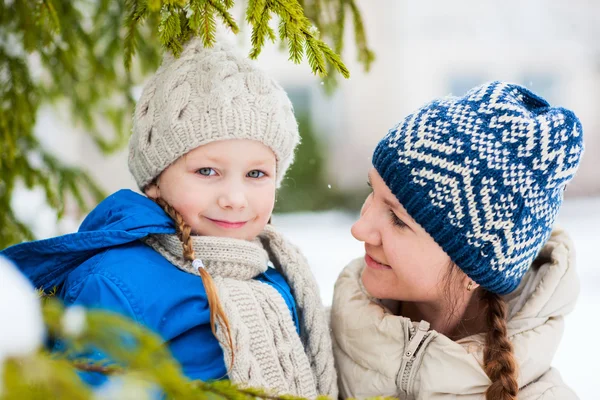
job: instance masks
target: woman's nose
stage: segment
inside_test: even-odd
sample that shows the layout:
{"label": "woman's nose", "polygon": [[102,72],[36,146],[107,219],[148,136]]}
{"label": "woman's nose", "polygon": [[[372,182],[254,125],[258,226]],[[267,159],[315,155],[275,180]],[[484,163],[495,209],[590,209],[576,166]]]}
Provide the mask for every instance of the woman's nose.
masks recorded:
{"label": "woman's nose", "polygon": [[375,216],[372,207],[367,201],[363,207],[359,219],[353,225],[351,229],[352,235],[358,240],[374,246],[379,246],[381,243],[381,239],[378,227],[378,223],[383,221],[377,221],[376,214]]}

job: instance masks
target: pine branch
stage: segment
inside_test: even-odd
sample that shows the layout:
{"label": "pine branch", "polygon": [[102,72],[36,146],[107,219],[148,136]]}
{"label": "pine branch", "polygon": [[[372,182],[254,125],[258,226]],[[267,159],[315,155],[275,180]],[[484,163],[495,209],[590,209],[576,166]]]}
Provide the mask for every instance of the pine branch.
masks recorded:
{"label": "pine branch", "polygon": [[83,383],[69,363],[62,360],[56,360],[45,354],[41,353],[18,359],[9,359],[3,367],[4,377],[2,399],[40,399],[63,398],[77,400],[93,400],[93,394],[91,389]]}
{"label": "pine branch", "polygon": [[317,44],[327,60],[329,62],[335,67],[337,71],[341,73],[344,78],[350,78],[350,73],[343,63],[339,55],[330,49],[325,43],[321,41],[317,41]]}
{"label": "pine branch", "polygon": [[[61,342],[65,350],[51,354],[44,350],[18,359],[9,359],[3,366],[3,399],[34,399],[61,398],[90,400],[98,396],[77,376],[77,370],[105,374],[114,382],[122,382],[120,394],[118,385],[112,387],[110,393],[117,398],[129,392],[126,382],[136,382],[137,395],[159,394],[165,398],[175,398],[183,400],[212,399],[253,400],[257,399],[280,400],[304,400],[300,396],[280,395],[268,389],[242,387],[225,380],[206,382],[189,380],[184,374],[179,364],[173,357],[163,339],[145,327],[123,316],[100,310],[82,310],[80,325],[77,331],[73,331],[73,322],[61,302],[52,295],[38,290],[38,295],[43,296],[42,313],[49,340]],[[76,354],[92,350],[96,354],[102,354],[107,358],[103,360],[80,358]],[[328,400],[327,396],[318,396],[316,400]]]}
{"label": "pine branch", "polygon": [[162,5],[162,1],[160,0],[147,0],[147,5],[149,10],[153,12],[156,12],[160,10]]}
{"label": "pine branch", "polygon": [[212,47],[216,39],[215,35],[216,27],[216,23],[214,15],[214,9],[210,5],[209,1],[205,0],[202,6],[201,11],[201,22],[200,36],[203,40],[204,46],[207,47]]}
{"label": "pine branch", "polygon": [[[319,27],[323,25],[322,19],[323,17],[323,11],[322,7],[321,0],[313,0],[313,3],[312,12],[314,16],[313,21],[316,27]],[[301,4],[300,6],[304,9],[304,8]]]}
{"label": "pine branch", "polygon": [[279,32],[281,42],[287,40],[289,53],[289,60],[295,62],[293,63],[299,64],[302,60],[304,51],[303,46],[303,39],[300,32],[292,27],[289,21],[287,21],[282,17],[280,23]]}
{"label": "pine branch", "polygon": [[123,373],[124,369],[120,367],[112,365],[100,365],[103,363],[93,360],[76,360],[71,362],[74,368],[80,371],[102,373],[100,374],[109,375]]}
{"label": "pine branch", "polygon": [[336,13],[337,23],[334,28],[335,30],[333,35],[333,39],[335,44],[335,50],[338,54],[342,53],[344,46],[344,34],[346,17],[345,8],[348,0],[339,0],[335,3],[336,5]]}
{"label": "pine branch", "polygon": [[229,28],[234,33],[239,33],[239,28],[237,24],[232,16],[227,10],[233,6],[233,2],[230,0],[226,1],[224,5],[221,1],[213,0],[207,0],[211,5],[218,13],[223,21]]}
{"label": "pine branch", "polygon": [[373,51],[368,48],[367,43],[366,36],[363,24],[361,15],[356,4],[355,0],[346,0],[350,7],[353,15],[355,32],[355,38],[356,42],[359,52],[359,61],[363,63],[367,72],[370,70],[371,63],[374,61],[375,57]]}
{"label": "pine branch", "polygon": [[[131,93],[132,88],[142,82],[144,75],[155,70],[161,59],[161,52],[166,49],[178,56],[184,43],[193,36],[202,36],[205,46],[214,44],[217,20],[235,32],[240,30],[231,13],[234,0],[128,0],[117,2],[106,0],[91,1],[41,0],[0,3],[0,22],[3,36],[17,40],[0,47],[0,137],[3,147],[0,157],[0,206],[9,209],[11,196],[17,182],[22,181],[29,187],[42,187],[49,204],[62,216],[65,201],[74,200],[79,207],[88,206],[100,196],[101,189],[85,180],[76,178],[77,168],[62,166],[43,156],[41,165],[31,165],[27,159],[30,155],[44,153],[33,132],[40,105],[66,99],[72,123],[89,134],[99,148],[107,153],[123,148],[127,142],[134,102]],[[315,75],[326,76],[326,89],[337,75],[326,72],[335,69],[347,76],[348,72],[341,60],[323,41],[331,39],[337,54],[343,49],[342,33],[346,7],[353,13],[356,39],[361,62],[368,64],[374,59],[368,48],[360,14],[353,0],[247,0],[246,19],[252,27],[252,58],[258,57],[267,39],[280,41],[287,49],[290,61],[300,63],[305,56]],[[31,231],[9,212],[0,216],[0,249],[32,236]],[[31,55],[39,60],[41,73],[34,77],[29,74],[28,59]],[[274,15],[279,18],[278,33],[269,24]],[[102,128],[98,127],[108,121],[110,129]]]}
{"label": "pine branch", "polygon": [[270,20],[270,13],[267,7],[268,1],[266,0],[256,0],[251,2],[255,9],[251,9],[249,3],[248,12],[252,16],[247,16],[247,20],[253,27],[251,37],[252,49],[249,55],[249,58],[256,59],[260,53],[264,44],[266,35],[268,34],[268,24]]}
{"label": "pine branch", "polygon": [[305,34],[305,52],[310,66],[319,76],[323,77],[327,75],[324,65],[325,65],[325,61],[324,57],[317,40],[313,38],[311,34]]}
{"label": "pine branch", "polygon": [[61,30],[61,23],[56,11],[56,8],[53,3],[53,0],[43,0],[38,3],[37,8],[37,21],[38,25],[48,22],[48,31],[57,34],[59,34]]}
{"label": "pine branch", "polygon": [[181,33],[181,28],[180,19],[178,14],[175,9],[171,7],[165,6],[161,12],[161,21],[158,28],[160,40],[163,46],[172,50],[175,55],[178,55],[178,52],[172,48],[173,44]]}
{"label": "pine branch", "polygon": [[147,9],[145,4],[141,3],[137,0],[126,0],[126,7],[129,11],[126,23],[126,29],[127,31],[124,42],[124,64],[126,69],[130,71],[133,56],[137,50],[138,30],[138,26],[143,20],[148,10]]}
{"label": "pine branch", "polygon": [[0,204],[5,211],[0,216],[0,236],[5,243],[16,243],[27,240],[34,240],[34,235],[30,228],[18,220],[10,207],[10,203],[0,202]]}

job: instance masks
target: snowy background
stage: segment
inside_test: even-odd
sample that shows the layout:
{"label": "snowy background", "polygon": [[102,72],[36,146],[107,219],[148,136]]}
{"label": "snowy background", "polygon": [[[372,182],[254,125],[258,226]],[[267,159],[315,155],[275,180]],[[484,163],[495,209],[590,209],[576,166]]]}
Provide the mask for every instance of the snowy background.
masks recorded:
{"label": "snowy background", "polygon": [[[600,271],[598,259],[600,244],[600,198],[584,198],[582,199],[570,199],[565,202],[559,216],[559,224],[567,230],[574,241],[577,257],[577,265],[581,282],[581,293],[574,311],[566,319],[566,327],[562,341],[553,363],[559,370],[566,383],[583,399],[597,399],[600,352],[596,336],[600,330],[599,310],[600,306]],[[334,284],[338,274],[349,260],[364,255],[363,245],[351,236],[350,227],[358,216],[337,212],[277,215],[272,219],[275,225],[304,251],[317,278],[324,302],[331,304]]]}
{"label": "snowy background", "polygon": [[[324,96],[319,78],[312,77],[306,64],[292,65],[276,45],[267,45],[257,61],[285,87],[293,101],[296,112],[309,113],[324,150],[328,187],[349,192],[363,187],[374,144],[402,117],[432,98],[451,93],[459,95],[471,87],[486,81],[499,79],[520,83],[539,93],[552,103],[573,109],[582,121],[585,131],[586,154],[578,174],[569,189],[558,221],[571,235],[576,247],[582,294],[574,311],[567,319],[564,337],[554,362],[565,380],[582,399],[597,399],[597,362],[600,358],[600,348],[594,339],[600,327],[597,316],[600,305],[600,270],[597,266],[595,249],[600,247],[600,158],[600,116],[599,112],[600,66],[600,2],[585,0],[567,2],[563,0],[507,0],[503,2],[474,2],[470,0],[454,0],[450,2],[431,2],[380,0],[375,7],[372,1],[358,0],[357,5],[362,10],[369,43],[378,57],[370,73],[365,73],[357,62],[350,23],[346,32],[346,48],[343,57],[352,72],[352,79],[341,81],[338,91],[331,97]],[[273,222],[305,252],[318,280],[324,301],[330,305],[335,279],[346,263],[363,254],[363,246],[350,236],[350,227],[358,215],[340,211],[278,215]],[[108,194],[122,188],[135,189],[135,183],[127,171],[125,150],[107,157],[100,152],[88,135],[68,121],[64,107],[43,107],[39,110],[35,133],[43,146],[67,164],[85,168]],[[66,217],[57,223],[56,212],[48,208],[41,190],[26,190],[18,186],[10,203],[14,212],[40,238],[75,231],[84,215],[67,203]]]}
{"label": "snowy background", "polygon": [[[581,399],[597,399],[597,375],[600,370],[597,366],[597,360],[600,360],[600,348],[597,344],[597,335],[600,330],[599,310],[600,306],[600,273],[597,250],[600,246],[600,197],[566,199],[559,215],[558,224],[567,230],[574,242],[577,256],[577,266],[581,283],[580,297],[574,311],[567,317],[564,336],[553,363],[559,370],[566,383],[573,388]],[[359,215],[337,211],[274,215],[273,222],[280,231],[301,248],[308,259],[319,285],[323,301],[330,306],[333,296],[333,287],[339,273],[350,260],[364,255],[363,244],[355,240],[350,233],[350,228]],[[79,222],[68,218],[56,225],[56,214],[47,206],[41,193],[36,191],[19,190],[15,195],[13,205],[18,214],[31,224],[37,236],[41,238],[76,230]]]}

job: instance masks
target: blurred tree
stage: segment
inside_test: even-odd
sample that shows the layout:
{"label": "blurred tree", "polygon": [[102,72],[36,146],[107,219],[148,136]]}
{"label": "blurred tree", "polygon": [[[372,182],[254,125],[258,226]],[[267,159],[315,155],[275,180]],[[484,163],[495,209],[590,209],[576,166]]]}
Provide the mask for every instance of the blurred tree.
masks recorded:
{"label": "blurred tree", "polygon": [[[37,112],[42,104],[63,100],[68,104],[73,123],[84,128],[105,153],[122,148],[127,142],[134,102],[131,89],[148,73],[157,69],[164,48],[178,54],[186,40],[193,36],[200,36],[207,47],[214,44],[217,19],[236,34],[239,30],[237,23],[230,13],[235,0],[55,0],[13,1],[0,1],[0,139],[0,248],[28,239],[33,239],[33,233],[15,215],[11,208],[10,201],[16,182],[23,181],[28,188],[43,187],[48,203],[62,216],[66,199],[73,198],[80,209],[85,210],[90,202],[100,201],[105,195],[86,172],[65,164],[43,148],[34,134]],[[335,75],[327,72],[333,70],[348,78],[349,73],[338,55],[344,48],[343,33],[348,13],[352,15],[359,60],[367,71],[375,56],[368,47],[360,13],[354,0],[247,0],[245,19],[252,29],[250,58],[257,58],[267,39],[287,45],[290,61],[300,63],[305,56],[313,72],[325,78],[326,88],[333,91],[335,84]],[[112,132],[100,131],[100,122],[110,122]],[[278,20],[278,33],[269,24],[274,15]],[[333,44],[333,50],[322,40],[330,40]]]}

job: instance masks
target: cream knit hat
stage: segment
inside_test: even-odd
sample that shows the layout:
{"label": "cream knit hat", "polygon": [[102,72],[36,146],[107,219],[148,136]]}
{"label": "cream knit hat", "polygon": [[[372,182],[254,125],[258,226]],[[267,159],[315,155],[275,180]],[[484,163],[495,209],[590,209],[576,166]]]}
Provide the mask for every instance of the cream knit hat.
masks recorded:
{"label": "cream knit hat", "polygon": [[259,141],[273,150],[277,160],[277,184],[278,188],[294,157],[294,150],[300,140],[291,102],[280,85],[258,68],[248,59],[236,53],[232,45],[225,41],[220,41],[211,48],[205,48],[201,40],[196,38],[188,42],[178,59],[169,53],[165,54],[162,65],[146,85],[136,107],[133,119],[133,132],[129,144],[129,168],[141,191],[173,162],[186,153],[202,145],[219,140],[236,139],[249,139]]}

